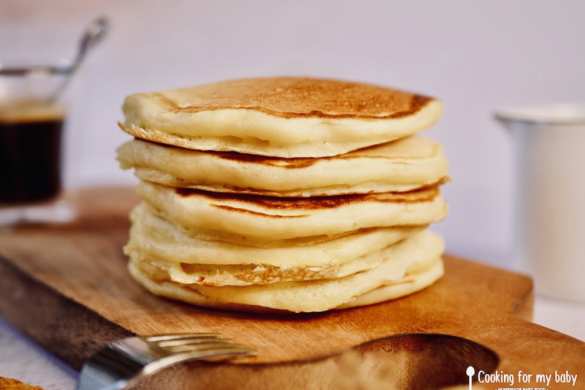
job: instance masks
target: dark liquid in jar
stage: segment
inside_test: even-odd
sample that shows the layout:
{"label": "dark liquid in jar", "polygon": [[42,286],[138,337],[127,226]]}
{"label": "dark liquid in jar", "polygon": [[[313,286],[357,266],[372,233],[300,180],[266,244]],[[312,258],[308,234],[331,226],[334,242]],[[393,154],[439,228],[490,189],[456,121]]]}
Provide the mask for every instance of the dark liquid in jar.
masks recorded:
{"label": "dark liquid in jar", "polygon": [[63,116],[53,114],[45,115],[37,115],[10,113],[10,115],[0,115],[0,206],[14,205],[41,202],[50,200],[56,197],[61,189],[61,146],[63,123]]}

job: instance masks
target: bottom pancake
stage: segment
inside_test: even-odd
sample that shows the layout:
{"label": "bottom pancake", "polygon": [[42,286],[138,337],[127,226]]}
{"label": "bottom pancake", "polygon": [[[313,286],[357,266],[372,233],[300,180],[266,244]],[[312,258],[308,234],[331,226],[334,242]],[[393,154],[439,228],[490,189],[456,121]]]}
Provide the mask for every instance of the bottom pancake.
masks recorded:
{"label": "bottom pancake", "polygon": [[337,307],[337,309],[356,307],[379,303],[387,300],[396,299],[413,293],[421,290],[429,286],[438,280],[444,273],[444,267],[442,259],[438,260],[430,268],[411,273],[407,273],[403,280],[383,286],[357,297],[352,301]]}
{"label": "bottom pancake", "polygon": [[395,254],[375,268],[339,279],[281,283],[266,285],[239,287],[213,287],[173,282],[164,271],[145,262],[132,260],[129,265],[130,272],[137,281],[154,294],[203,306],[251,311],[267,311],[278,310],[296,312],[319,312],[334,309],[367,305],[407,295],[424,288],[440,278],[443,273],[442,258],[443,244],[439,237],[425,231],[397,244]]}

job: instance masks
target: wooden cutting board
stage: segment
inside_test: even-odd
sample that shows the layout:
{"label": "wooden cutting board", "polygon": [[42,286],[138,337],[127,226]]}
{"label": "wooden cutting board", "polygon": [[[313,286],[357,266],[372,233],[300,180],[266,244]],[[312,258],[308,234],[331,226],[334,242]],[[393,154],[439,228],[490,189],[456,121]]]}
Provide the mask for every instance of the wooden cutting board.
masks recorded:
{"label": "wooden cutting board", "polygon": [[353,388],[366,382],[373,388],[376,380],[402,388],[429,388],[466,382],[465,369],[469,365],[489,371],[539,373],[568,372],[579,375],[578,387],[585,384],[585,343],[529,322],[532,310],[532,282],[528,277],[451,256],[446,257],[446,276],[434,286],[406,298],[367,307],[319,314],[291,315],[254,315],[202,309],[149,295],[129,277],[121,249],[127,238],[128,229],[127,212],[137,201],[129,188],[98,188],[83,190],[69,197],[79,210],[79,217],[73,224],[25,226],[0,232],[0,313],[46,348],[76,368],[93,352],[108,341],[131,334],[142,335],[181,332],[214,331],[257,349],[256,358],[222,364],[196,363],[166,371],[140,386],[146,388],[339,388]]}

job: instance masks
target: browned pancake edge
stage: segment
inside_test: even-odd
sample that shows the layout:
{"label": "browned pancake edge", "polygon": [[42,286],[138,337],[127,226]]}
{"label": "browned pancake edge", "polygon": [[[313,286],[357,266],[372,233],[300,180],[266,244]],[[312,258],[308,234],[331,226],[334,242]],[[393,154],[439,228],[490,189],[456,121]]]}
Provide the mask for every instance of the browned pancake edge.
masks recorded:
{"label": "browned pancake edge", "polygon": [[[370,193],[366,194],[352,194],[312,197],[285,197],[287,198],[260,195],[233,193],[220,193],[188,188],[177,188],[173,190],[180,196],[187,198],[191,196],[201,196],[212,200],[223,201],[221,200],[242,202],[271,209],[290,210],[337,208],[352,203],[365,202],[369,201],[378,202],[403,203],[413,203],[431,201],[440,193],[439,187],[443,183],[441,182],[412,191],[402,192]],[[224,205],[217,205],[217,207],[228,209],[232,209],[232,206]]]}

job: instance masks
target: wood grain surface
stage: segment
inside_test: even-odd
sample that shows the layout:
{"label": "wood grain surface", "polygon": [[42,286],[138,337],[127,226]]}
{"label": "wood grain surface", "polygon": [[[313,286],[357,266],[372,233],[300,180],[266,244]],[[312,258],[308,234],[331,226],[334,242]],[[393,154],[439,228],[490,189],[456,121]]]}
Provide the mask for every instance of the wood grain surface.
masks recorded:
{"label": "wood grain surface", "polygon": [[427,388],[466,382],[465,369],[471,363],[488,371],[495,370],[546,373],[567,370],[585,379],[585,344],[570,337],[527,322],[532,312],[532,281],[525,276],[454,257],[446,256],[446,276],[434,286],[406,298],[361,308],[317,314],[243,314],[203,309],[149,295],[129,277],[121,249],[127,238],[128,230],[127,211],[137,201],[128,188],[102,188],[82,191],[69,197],[79,207],[79,217],[74,223],[46,226],[23,226],[0,233],[0,295],[0,312],[10,321],[75,367],[106,342],[133,333],[142,335],[175,332],[214,331],[256,348],[259,354],[254,358],[226,364],[188,364],[162,373],[141,385],[146,388],[229,388],[237,382],[239,388],[341,388],[346,385],[338,382],[345,379],[370,381],[389,371],[393,379],[384,379],[383,383],[395,382],[397,388]]}

